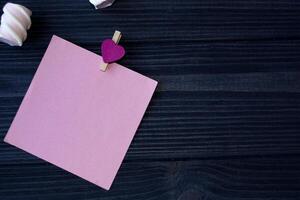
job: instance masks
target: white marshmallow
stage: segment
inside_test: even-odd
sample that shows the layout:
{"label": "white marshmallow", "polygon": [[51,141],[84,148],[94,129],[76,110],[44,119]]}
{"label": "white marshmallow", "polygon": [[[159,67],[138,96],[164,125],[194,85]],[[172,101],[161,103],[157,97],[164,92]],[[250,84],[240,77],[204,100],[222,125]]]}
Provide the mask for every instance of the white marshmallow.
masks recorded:
{"label": "white marshmallow", "polygon": [[18,4],[8,3],[3,7],[3,12],[4,12],[1,18],[0,33],[0,41],[8,44],[12,46],[22,46],[23,42],[26,40],[27,36],[27,31],[31,26],[31,20],[30,15],[31,17],[32,13],[28,8]]}
{"label": "white marshmallow", "polygon": [[112,5],[115,0],[89,0],[91,4],[92,3],[95,7],[96,9],[103,8],[107,7]]}

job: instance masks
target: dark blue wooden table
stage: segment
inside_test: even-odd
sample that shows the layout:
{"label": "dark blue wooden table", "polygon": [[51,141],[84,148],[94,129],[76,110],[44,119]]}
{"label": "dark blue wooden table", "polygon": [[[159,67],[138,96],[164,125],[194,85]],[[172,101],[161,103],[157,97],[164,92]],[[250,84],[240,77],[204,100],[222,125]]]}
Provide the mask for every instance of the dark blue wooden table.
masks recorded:
{"label": "dark blue wooden table", "polygon": [[[113,6],[104,10],[95,11],[87,0],[51,0],[45,1],[15,0],[33,10],[33,26],[29,33],[29,37],[22,48],[13,48],[0,43],[0,200],[10,199],[31,200],[39,199],[106,200],[128,199],[135,200],[211,200],[262,199],[275,200],[300,199],[300,1],[294,0],[162,0],[117,0]],[[116,28],[124,33],[121,43],[127,48],[126,58],[120,63],[136,71],[158,80],[160,84],[110,191],[106,191],[71,174],[20,150],[2,142],[50,40],[54,33],[98,54],[101,40],[111,37]],[[0,7],[4,5],[6,1],[0,0]]]}

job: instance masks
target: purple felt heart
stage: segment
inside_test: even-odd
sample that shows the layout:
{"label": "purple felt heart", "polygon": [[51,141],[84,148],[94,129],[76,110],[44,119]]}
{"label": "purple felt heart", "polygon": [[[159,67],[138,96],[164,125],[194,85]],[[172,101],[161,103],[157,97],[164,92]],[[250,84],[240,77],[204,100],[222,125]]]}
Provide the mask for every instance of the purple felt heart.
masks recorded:
{"label": "purple felt heart", "polygon": [[121,46],[116,44],[113,40],[109,39],[107,39],[102,42],[101,48],[103,60],[106,63],[111,63],[121,59],[125,54],[125,49]]}

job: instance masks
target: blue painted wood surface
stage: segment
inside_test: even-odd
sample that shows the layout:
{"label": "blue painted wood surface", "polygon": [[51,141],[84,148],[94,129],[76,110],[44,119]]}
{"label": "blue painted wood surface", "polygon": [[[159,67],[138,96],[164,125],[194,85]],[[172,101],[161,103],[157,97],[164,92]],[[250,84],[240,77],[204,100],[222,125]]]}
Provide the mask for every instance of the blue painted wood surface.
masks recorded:
{"label": "blue painted wood surface", "polygon": [[[75,199],[94,200],[98,199],[113,200],[121,199],[148,200],[229,200],[250,199],[265,200],[300,199],[300,24],[300,2],[295,0],[255,0],[251,1],[237,0],[167,0],[161,1],[139,0],[117,0],[114,6],[101,10],[95,11],[88,1],[54,0],[43,1],[19,0],[14,2],[28,6],[33,12],[33,26],[29,33],[29,37],[22,48],[13,48],[0,43],[0,200],[23,199]],[[124,34],[120,43],[126,47],[127,55],[120,63],[161,82],[124,161],[111,190],[107,192],[75,176],[18,149],[2,142],[37,68],[52,35],[56,34],[98,54],[101,40],[110,38],[116,28]],[[6,1],[0,1],[0,7],[4,5]]]}

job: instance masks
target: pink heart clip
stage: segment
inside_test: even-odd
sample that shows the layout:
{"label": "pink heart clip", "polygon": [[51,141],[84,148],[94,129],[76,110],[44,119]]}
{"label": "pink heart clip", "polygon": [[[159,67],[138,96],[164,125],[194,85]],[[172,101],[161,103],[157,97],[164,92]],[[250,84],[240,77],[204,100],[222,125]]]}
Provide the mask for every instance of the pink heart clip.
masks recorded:
{"label": "pink heart clip", "polygon": [[125,49],[121,46],[117,44],[111,39],[107,39],[102,42],[101,49],[103,61],[106,63],[110,63],[115,62],[121,59],[125,54]]}

